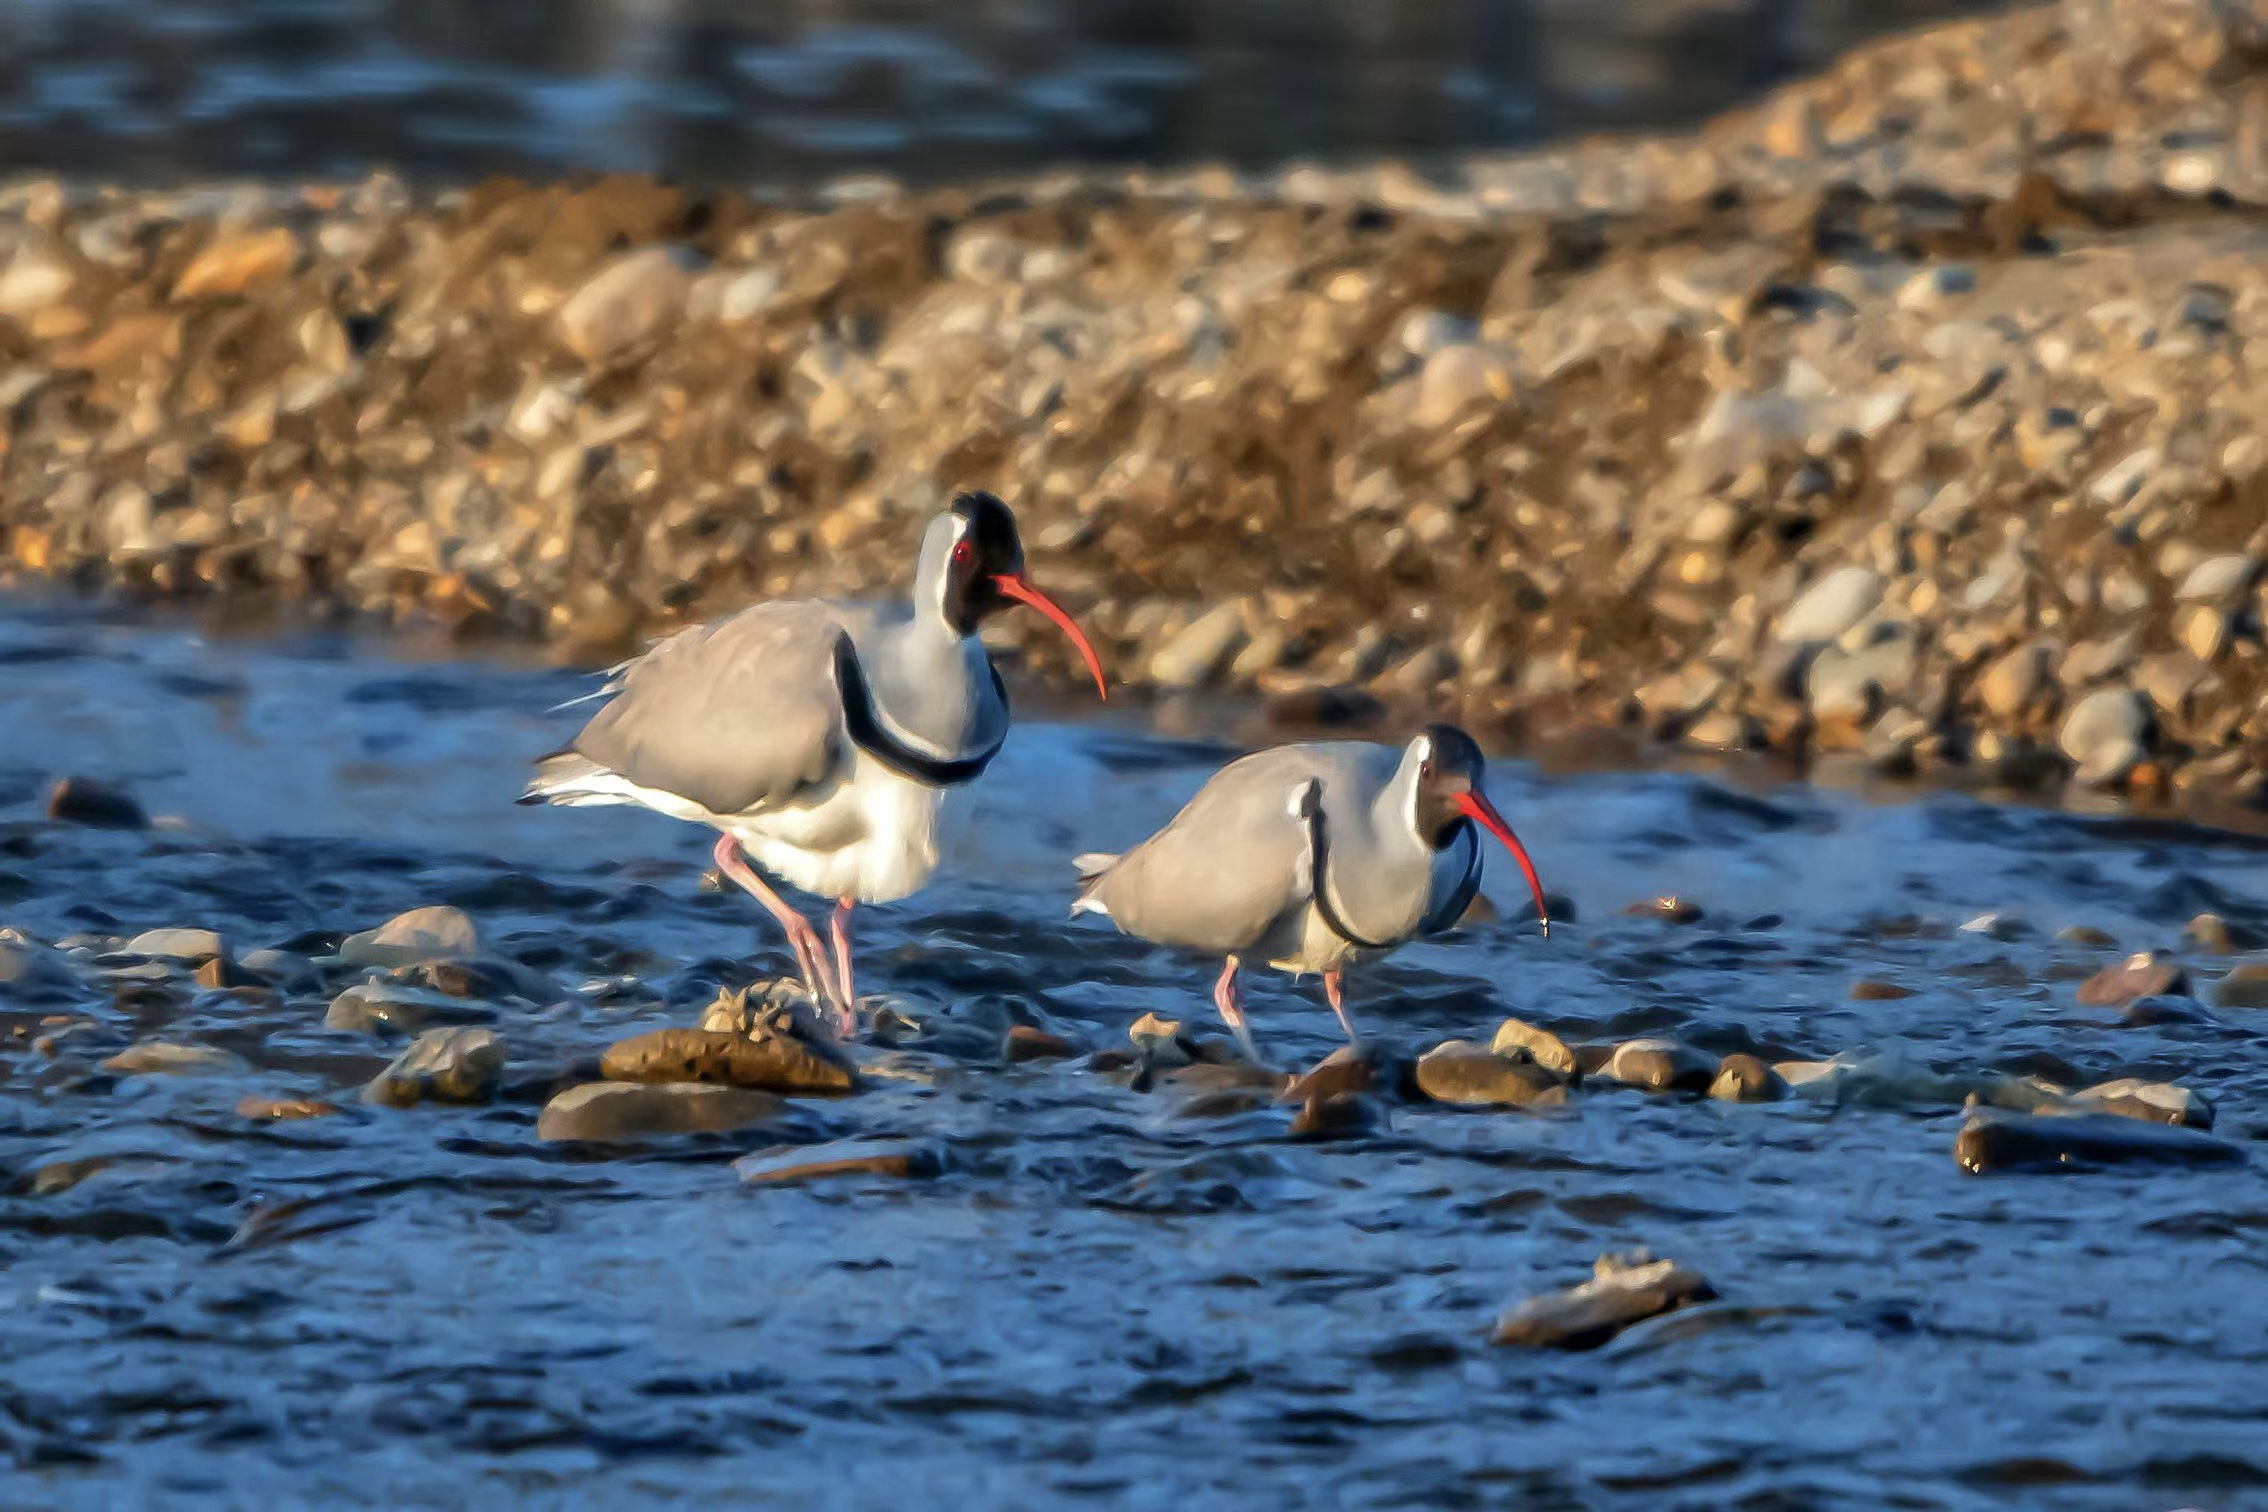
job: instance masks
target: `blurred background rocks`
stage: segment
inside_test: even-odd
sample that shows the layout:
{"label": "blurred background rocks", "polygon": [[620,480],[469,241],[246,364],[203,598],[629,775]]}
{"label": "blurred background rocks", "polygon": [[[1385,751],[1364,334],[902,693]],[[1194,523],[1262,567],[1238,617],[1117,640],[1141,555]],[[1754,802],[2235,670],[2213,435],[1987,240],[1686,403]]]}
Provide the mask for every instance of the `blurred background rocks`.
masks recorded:
{"label": "blurred background rocks", "polygon": [[[880,591],[903,581],[923,519],[961,487],[993,488],[1019,509],[1037,578],[1086,618],[1117,679],[1155,689],[1248,691],[1297,722],[1440,710],[1510,736],[1610,726],[1709,749],[1768,748],[1893,770],[2253,798],[2268,737],[2262,638],[2268,399],[2244,352],[2268,322],[2268,9],[2216,0],[2070,0],[1874,43],[1695,132],[1337,168],[1082,169],[939,187],[875,175],[766,193],[676,186],[647,176],[412,189],[392,176],[160,192],[21,179],[0,196],[0,551],[10,573],[183,600],[539,640],[599,662],[674,624],[778,592]],[[1060,649],[1032,636],[1035,671],[1068,680]]]}

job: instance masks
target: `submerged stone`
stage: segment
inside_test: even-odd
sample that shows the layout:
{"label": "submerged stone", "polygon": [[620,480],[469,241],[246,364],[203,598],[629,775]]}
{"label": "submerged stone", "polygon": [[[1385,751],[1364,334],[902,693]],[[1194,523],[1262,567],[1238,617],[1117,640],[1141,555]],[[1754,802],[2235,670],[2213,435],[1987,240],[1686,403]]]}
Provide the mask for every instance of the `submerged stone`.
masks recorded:
{"label": "submerged stone", "polygon": [[143,932],[127,942],[124,949],[130,954],[180,962],[192,966],[226,954],[225,942],[215,930],[198,928],[161,928]]}
{"label": "submerged stone", "polygon": [[2147,951],[2135,953],[2124,961],[2098,971],[2077,989],[2077,1001],[2084,1006],[2124,1007],[2144,997],[2188,994],[2189,985],[2186,973],[2162,952]]}
{"label": "submerged stone", "polygon": [[150,827],[148,815],[134,798],[122,789],[84,777],[65,777],[50,790],[46,813],[51,820],[89,827],[138,830]]}
{"label": "submerged stone", "polygon": [[1654,1092],[1680,1091],[1707,1092],[1717,1077],[1720,1059],[1683,1042],[1664,1038],[1644,1038],[1617,1045],[1601,1073],[1608,1080]]}
{"label": "submerged stone", "polygon": [[1789,1085],[1779,1073],[1756,1056],[1737,1052],[1723,1059],[1708,1089],[1710,1097],[1734,1102],[1763,1102],[1780,1100],[1789,1095]]}
{"label": "submerged stone", "polygon": [[1566,1290],[1524,1300],[1500,1315],[1490,1336],[1493,1344],[1576,1351],[1597,1348],[1634,1323],[1692,1304],[1716,1298],[1715,1290],[1699,1274],[1671,1260],[1648,1261],[1642,1253],[1631,1257],[1603,1256],[1597,1261],[1592,1280]]}
{"label": "submerged stone", "polygon": [[1961,1166],[1972,1173],[2073,1171],[2128,1165],[2218,1166],[2243,1163],[2245,1155],[2242,1147],[2200,1130],[2102,1113],[2057,1116],[1981,1109],[1971,1113],[1955,1137],[1954,1156]]}
{"label": "submerged stone", "polygon": [[1436,1103],[1473,1107],[1535,1107],[1563,1105],[1568,1099],[1567,1085],[1559,1076],[1530,1060],[1499,1055],[1465,1041],[1453,1040],[1433,1048],[1417,1060],[1413,1077],[1420,1092]]}
{"label": "submerged stone", "polygon": [[1281,1094],[1284,1101],[1303,1103],[1311,1099],[1345,1093],[1388,1092],[1398,1085],[1405,1063],[1350,1045],[1338,1047],[1310,1069],[1292,1078]]}
{"label": "submerged stone", "polygon": [[1376,1099],[1358,1092],[1340,1091],[1311,1096],[1302,1103],[1290,1126],[1290,1136],[1295,1139],[1315,1141],[1354,1137],[1376,1131],[1386,1123],[1383,1105]]}
{"label": "submerged stone", "polygon": [[783,1035],[758,1039],[714,1030],[670,1028],[635,1036],[612,1045],[602,1057],[601,1073],[608,1080],[646,1082],[703,1082],[788,1093],[838,1093],[852,1091],[858,1082],[854,1071],[831,1047]]}
{"label": "submerged stone", "polygon": [[504,1041],[490,1029],[455,1027],[423,1031],[364,1091],[364,1101],[404,1109],[420,1102],[483,1103],[493,1098],[501,1082],[506,1058]]}
{"label": "submerged stone", "polygon": [[1582,1068],[1574,1051],[1556,1035],[1531,1025],[1516,1017],[1509,1017],[1500,1024],[1493,1037],[1489,1048],[1493,1054],[1515,1059],[1525,1059],[1566,1080],[1580,1080]]}
{"label": "submerged stone", "polygon": [[645,1083],[602,1081],[571,1086],[551,1098],[537,1119],[537,1137],[547,1141],[621,1142],[685,1134],[734,1132],[776,1120],[787,1106],[783,1098],[769,1092],[705,1083]]}
{"label": "submerged stone", "polygon": [[480,943],[476,924],[464,911],[443,904],[412,909],[375,928],[349,936],[340,946],[339,955],[354,964],[388,967],[412,966],[432,961],[468,961],[480,956]]}
{"label": "submerged stone", "polygon": [[2177,1084],[2148,1082],[2138,1078],[2123,1078],[2087,1088],[2071,1095],[2070,1102],[2076,1107],[2146,1121],[2210,1130],[2215,1122],[2215,1108],[2202,1094]]}
{"label": "submerged stone", "polygon": [[233,1053],[216,1047],[155,1040],[135,1044],[101,1062],[101,1069],[120,1074],[157,1074],[196,1075],[234,1072],[246,1069],[246,1063]]}
{"label": "submerged stone", "polygon": [[937,1176],[945,1168],[942,1152],[930,1146],[895,1140],[851,1140],[813,1146],[786,1147],[752,1153],[733,1163],[742,1180],[754,1184],[788,1184],[855,1176],[876,1176],[903,1179],[925,1179]]}

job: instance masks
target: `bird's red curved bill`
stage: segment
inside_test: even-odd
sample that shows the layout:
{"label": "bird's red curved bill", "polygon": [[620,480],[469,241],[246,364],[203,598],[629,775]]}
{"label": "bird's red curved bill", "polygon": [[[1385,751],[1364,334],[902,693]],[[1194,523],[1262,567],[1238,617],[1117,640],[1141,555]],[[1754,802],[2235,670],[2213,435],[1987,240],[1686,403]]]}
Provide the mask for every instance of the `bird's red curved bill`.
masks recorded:
{"label": "bird's red curved bill", "polygon": [[1021,575],[995,575],[994,581],[999,590],[1008,597],[1037,609],[1059,627],[1073,643],[1085,661],[1093,677],[1100,697],[1107,701],[1107,691],[1099,658],[1084,634],[1068,614]]}
{"label": "bird's red curved bill", "polygon": [[1461,811],[1490,831],[1511,853],[1523,872],[1534,897],[1543,934],[1548,938],[1550,922],[1544,892],[1536,870],[1523,845],[1486,797],[1475,790],[1456,795],[1455,802]]}

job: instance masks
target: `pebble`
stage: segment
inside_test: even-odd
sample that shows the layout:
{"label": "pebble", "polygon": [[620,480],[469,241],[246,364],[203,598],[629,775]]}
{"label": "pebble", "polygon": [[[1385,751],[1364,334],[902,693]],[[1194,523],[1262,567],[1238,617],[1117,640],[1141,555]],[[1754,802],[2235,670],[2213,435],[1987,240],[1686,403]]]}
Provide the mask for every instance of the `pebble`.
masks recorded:
{"label": "pebble", "polygon": [[2143,951],[2095,973],[2080,985],[2075,996],[2082,1006],[2123,1007],[2150,996],[2186,996],[2191,988],[2185,971],[2162,951]]}
{"label": "pebble", "polygon": [[2212,1104],[2200,1093],[2177,1084],[2149,1082],[2138,1078],[2123,1078],[2094,1086],[2072,1094],[2070,1101],[2074,1106],[2130,1118],[2207,1130],[2212,1129],[2216,1114]]}
{"label": "pebble", "polygon": [[2128,689],[2105,688],[2085,696],[2073,708],[2058,731],[2058,746],[2076,765],[2075,779],[2085,786],[2106,786],[2123,780],[2147,753],[2153,723],[2148,703],[2141,694]]}
{"label": "pebble", "polygon": [[1849,992],[1850,998],[1855,1001],[1894,1001],[1909,998],[1914,995],[1913,990],[1904,986],[1877,979],[1865,978],[1854,983]]}
{"label": "pebble", "polygon": [[852,1140],[814,1146],[783,1147],[752,1153],[734,1162],[734,1168],[745,1183],[772,1185],[792,1184],[860,1176],[876,1176],[903,1179],[929,1179],[941,1174],[946,1164],[942,1152],[932,1146],[897,1140]]}
{"label": "pebble", "polygon": [[639,1083],[604,1081],[569,1086],[551,1098],[537,1117],[537,1137],[547,1141],[621,1142],[686,1134],[734,1132],[777,1120],[788,1105],[774,1093],[703,1083]]}
{"label": "pebble", "polygon": [[1290,1080],[1281,1094],[1282,1100],[1301,1104],[1343,1093],[1364,1093],[1385,1091],[1398,1086],[1406,1069],[1405,1063],[1386,1061],[1366,1049],[1346,1044],[1333,1050],[1316,1065]]}
{"label": "pebble", "polygon": [[2210,912],[2197,914],[2183,927],[2183,940],[2198,950],[2211,954],[2225,956],[2236,954],[2240,948],[2247,948],[2258,942],[2248,929],[2240,946],[2238,931],[2219,915]]}
{"label": "pebble", "polygon": [[1595,1264],[1593,1279],[1570,1289],[1524,1300],[1499,1315],[1491,1335],[1491,1344],[1576,1351],[1598,1348],[1635,1323],[1681,1308],[1716,1298],[1716,1292],[1700,1274],[1671,1260],[1652,1261],[1642,1253],[1630,1256],[1603,1255]]}
{"label": "pebble", "polygon": [[398,915],[374,929],[351,935],[340,945],[340,958],[355,964],[389,967],[409,966],[432,961],[468,961],[480,956],[480,938],[474,921],[460,909],[444,905],[420,907]]}
{"label": "pebble", "polygon": [[439,993],[383,983],[364,983],[344,989],[329,1003],[324,1020],[325,1029],[344,1033],[409,1035],[432,1026],[489,1024],[497,1018],[493,1009]]}
{"label": "pebble", "polygon": [[244,1061],[233,1053],[216,1047],[146,1039],[102,1061],[100,1069],[119,1074],[199,1075],[238,1072],[247,1069]]}
{"label": "pebble", "polygon": [[557,323],[561,343],[592,368],[613,366],[652,347],[676,324],[685,311],[691,287],[683,254],[676,248],[650,247],[621,254],[584,283],[558,310]]}
{"label": "pebble", "polygon": [[425,1101],[473,1104],[491,1101],[501,1084],[506,1058],[505,1043],[494,1031],[478,1028],[455,1027],[428,1030],[418,1035],[363,1091],[365,1102],[404,1109]]}
{"label": "pebble", "polygon": [[342,1112],[338,1106],[325,1100],[311,1098],[279,1099],[254,1095],[246,1097],[237,1104],[236,1113],[247,1120],[274,1122],[302,1120],[335,1116]]}
{"label": "pebble", "polygon": [[196,965],[226,954],[225,942],[215,930],[191,928],[161,928],[146,931],[130,939],[123,949],[130,954]]}
{"label": "pebble", "polygon": [[1653,1092],[1687,1091],[1705,1093],[1713,1086],[1720,1068],[1719,1058],[1679,1041],[1658,1037],[1633,1040],[1617,1045],[1601,1072],[1605,1079]]}
{"label": "pebble", "polygon": [[1414,1071],[1415,1086],[1436,1103],[1475,1107],[1539,1107],[1564,1105],[1568,1097],[1566,1081],[1532,1060],[1501,1056],[1459,1039],[1440,1044],[1417,1059]]}
{"label": "pebble", "polygon": [[1153,656],[1148,667],[1151,680],[1163,689],[1189,689],[1208,685],[1246,642],[1247,605],[1239,599],[1214,606],[1185,628]]}
{"label": "pebble", "polygon": [[1772,1067],[1754,1055],[1737,1053],[1724,1058],[1708,1088],[1708,1095],[1719,1100],[1749,1103],[1775,1101],[1788,1097],[1790,1089],[1784,1078]]}
{"label": "pebble", "polygon": [[1009,1028],[1002,1042],[1001,1057],[1007,1064],[1018,1064],[1073,1057],[1079,1053],[1078,1047],[1064,1037],[1030,1025],[1017,1024]]}
{"label": "pebble", "polygon": [[1387,1120],[1382,1106],[1377,1099],[1355,1092],[1335,1092],[1310,1097],[1301,1102],[1289,1128],[1290,1138],[1306,1141],[1321,1141],[1362,1136],[1376,1132],[1386,1126]]}
{"label": "pebble", "polygon": [[50,792],[46,807],[47,816],[55,821],[99,828],[136,830],[149,828],[149,818],[138,802],[122,789],[86,777],[68,777],[59,781]]}
{"label": "pebble", "polygon": [[644,1082],[705,1082],[785,1093],[844,1093],[857,1088],[857,1074],[831,1047],[782,1035],[758,1039],[713,1030],[669,1028],[638,1035],[610,1046],[601,1060],[601,1074],[609,1080]]}
{"label": "pebble", "polygon": [[1580,1079],[1582,1072],[1578,1059],[1568,1045],[1557,1036],[1531,1025],[1516,1017],[1504,1019],[1495,1033],[1489,1047],[1491,1052],[1499,1056],[1516,1059],[1525,1058],[1564,1080],[1572,1082]]}
{"label": "pebble", "polygon": [[256,232],[225,233],[215,238],[186,267],[173,288],[173,299],[181,301],[215,298],[238,298],[265,290],[283,281],[292,270],[300,251],[296,237],[286,228],[276,227]]}
{"label": "pebble", "polygon": [[2105,1114],[2065,1115],[2015,1113],[1980,1109],[1967,1116],[1955,1139],[1956,1162],[1971,1173],[2072,1171],[2132,1165],[2207,1166],[2242,1164],[2245,1158],[2242,1147],[2196,1129]]}
{"label": "pebble", "polygon": [[1781,616],[1776,630],[1779,640],[1792,643],[1831,642],[1862,621],[1881,601],[1886,584],[1882,575],[1864,566],[1846,566],[1829,572],[1797,598]]}

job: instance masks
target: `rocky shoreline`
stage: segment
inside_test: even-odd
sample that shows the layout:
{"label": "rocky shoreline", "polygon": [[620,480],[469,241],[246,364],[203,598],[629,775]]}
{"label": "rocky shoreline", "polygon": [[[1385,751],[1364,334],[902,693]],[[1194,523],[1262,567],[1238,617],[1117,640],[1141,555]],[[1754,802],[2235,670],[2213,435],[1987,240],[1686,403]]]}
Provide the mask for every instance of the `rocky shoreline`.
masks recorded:
{"label": "rocky shoreline", "polygon": [[[630,181],[413,192],[396,182],[131,193],[41,181],[0,196],[0,544],[9,576],[526,638],[596,661],[672,624],[774,593],[882,590],[900,582],[922,519],[958,487],[992,487],[1020,510],[1039,578],[1085,617],[1117,676],[1140,688],[1250,691],[1298,723],[1437,709],[1501,735],[1619,726],[1709,749],[1759,748],[2007,780],[2258,798],[2268,727],[2262,636],[2268,445],[2245,339],[2268,322],[2268,25],[2238,3],[2070,1],[1876,45],[1697,134],[1466,163],[1450,182],[1395,168],[1101,175],[918,193],[864,181],[793,206]],[[1032,641],[1037,671],[1071,678],[1056,648]]]}

